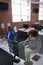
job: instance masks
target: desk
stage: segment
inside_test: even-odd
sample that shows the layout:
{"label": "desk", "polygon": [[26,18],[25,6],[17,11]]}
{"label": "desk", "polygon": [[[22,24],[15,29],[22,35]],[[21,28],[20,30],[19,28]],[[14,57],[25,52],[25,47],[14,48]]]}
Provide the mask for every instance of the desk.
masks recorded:
{"label": "desk", "polygon": [[[34,53],[36,54],[31,54],[31,56],[30,60],[33,61],[33,65],[43,65],[43,55],[38,53]],[[1,44],[0,47],[10,53],[9,50],[9,48],[7,42],[5,44],[5,42]],[[38,62],[34,61],[31,59],[34,55],[38,55],[42,57],[38,60]],[[21,60],[20,63],[16,64],[18,63],[13,63],[13,65],[24,65],[24,61],[25,62],[23,59],[19,59]]]}
{"label": "desk", "polygon": [[33,28],[29,27],[31,28],[26,29],[24,28],[18,29],[19,31],[26,32],[28,36],[28,33],[31,29],[35,29]]}
{"label": "desk", "polygon": [[[43,54],[37,53],[33,53],[32,55],[31,53],[30,59],[33,63],[33,65],[43,65]],[[37,62],[33,60],[32,61],[32,57],[35,55],[38,55],[42,57],[37,61]],[[28,46],[29,45],[25,46],[25,51],[28,52],[26,51],[31,51],[28,47],[27,49]]]}
{"label": "desk", "polygon": [[38,34],[43,36],[43,31],[39,31]]}

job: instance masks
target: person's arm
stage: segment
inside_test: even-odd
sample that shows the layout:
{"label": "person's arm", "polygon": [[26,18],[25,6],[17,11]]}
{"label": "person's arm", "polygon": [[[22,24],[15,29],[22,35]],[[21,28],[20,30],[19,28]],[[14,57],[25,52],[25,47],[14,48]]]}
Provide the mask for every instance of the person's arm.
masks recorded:
{"label": "person's arm", "polygon": [[23,46],[28,45],[28,43],[29,39],[27,38],[26,40],[19,43],[20,44],[22,44],[25,45]]}
{"label": "person's arm", "polygon": [[29,45],[29,38],[27,38],[23,43],[24,46]]}

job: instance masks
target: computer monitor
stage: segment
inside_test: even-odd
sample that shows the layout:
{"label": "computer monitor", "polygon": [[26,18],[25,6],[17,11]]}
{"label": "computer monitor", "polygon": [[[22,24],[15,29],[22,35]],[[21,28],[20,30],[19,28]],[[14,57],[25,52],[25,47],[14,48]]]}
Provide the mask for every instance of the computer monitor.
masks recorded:
{"label": "computer monitor", "polygon": [[13,65],[13,56],[1,48],[0,49],[0,65]]}
{"label": "computer monitor", "polygon": [[26,29],[30,26],[27,24],[23,24],[23,28],[27,28]]}
{"label": "computer monitor", "polygon": [[33,27],[36,29],[41,30],[41,25],[37,24],[33,24]]}

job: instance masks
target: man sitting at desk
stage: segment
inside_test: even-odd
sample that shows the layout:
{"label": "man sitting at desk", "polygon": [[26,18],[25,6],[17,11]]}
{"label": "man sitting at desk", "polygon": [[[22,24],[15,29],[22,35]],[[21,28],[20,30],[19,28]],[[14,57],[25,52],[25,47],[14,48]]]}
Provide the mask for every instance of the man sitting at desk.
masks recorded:
{"label": "man sitting at desk", "polygon": [[[6,34],[6,36],[5,36],[8,41],[9,43],[9,41],[14,42],[15,40],[15,38],[13,30],[10,25],[8,28],[8,32]],[[13,61],[15,62],[19,62],[20,60],[16,58],[15,54],[14,57]],[[10,46],[14,43],[11,44],[10,42],[9,45]],[[12,47],[13,47],[13,46],[12,45]],[[9,46],[9,48],[10,48],[10,47]]]}
{"label": "man sitting at desk", "polygon": [[30,53],[40,52],[41,50],[41,40],[38,36],[38,31],[35,29],[33,29],[29,31],[29,37],[25,42],[24,44],[28,44],[30,48],[32,51]]}
{"label": "man sitting at desk", "polygon": [[14,34],[13,30],[11,26],[9,26],[8,29],[8,31],[5,36],[7,40],[8,39],[14,41]]}

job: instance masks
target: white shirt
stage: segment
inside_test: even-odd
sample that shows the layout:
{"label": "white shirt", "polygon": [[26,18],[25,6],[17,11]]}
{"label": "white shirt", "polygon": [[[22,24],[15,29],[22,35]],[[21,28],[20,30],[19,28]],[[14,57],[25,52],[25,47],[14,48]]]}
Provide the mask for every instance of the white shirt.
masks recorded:
{"label": "white shirt", "polygon": [[17,31],[17,27],[15,25],[14,30],[16,33]]}
{"label": "white shirt", "polygon": [[8,39],[9,39],[10,33],[9,31],[8,35]]}

